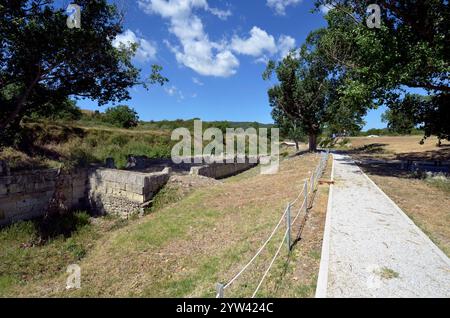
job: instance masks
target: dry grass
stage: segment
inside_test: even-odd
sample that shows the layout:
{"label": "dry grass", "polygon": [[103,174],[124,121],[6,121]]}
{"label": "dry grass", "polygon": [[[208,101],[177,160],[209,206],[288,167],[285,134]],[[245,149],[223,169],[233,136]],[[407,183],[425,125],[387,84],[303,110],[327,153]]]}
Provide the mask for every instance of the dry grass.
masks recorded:
{"label": "dry grass", "polygon": [[363,156],[368,156],[389,159],[396,159],[435,160],[450,160],[450,142],[446,141],[442,141],[442,147],[437,146],[438,141],[436,137],[432,137],[424,141],[424,144],[419,144],[423,136],[399,136],[397,137],[381,137],[377,138],[357,137],[350,138],[351,142],[351,150]]}
{"label": "dry grass", "polygon": [[[287,202],[292,201],[302,189],[304,179],[308,178],[311,171],[318,163],[318,155],[307,155],[283,161],[279,174],[268,176],[260,175],[256,168],[212,186],[195,190],[189,196],[137,221],[131,225],[113,232],[99,239],[79,264],[82,270],[82,290],[68,292],[64,290],[66,276],[64,272],[56,273],[53,277],[14,288],[10,294],[16,296],[40,296],[87,297],[91,296],[174,297],[214,297],[216,283],[229,281],[253,255],[267,237],[285,209]],[[304,227],[302,238],[297,245],[288,262],[287,249],[283,251],[258,296],[293,297],[312,297],[314,293],[318,270],[326,206],[328,186],[320,186],[315,207]],[[284,231],[280,231],[266,252],[262,254],[254,266],[226,291],[226,297],[250,296],[269,262]]]}

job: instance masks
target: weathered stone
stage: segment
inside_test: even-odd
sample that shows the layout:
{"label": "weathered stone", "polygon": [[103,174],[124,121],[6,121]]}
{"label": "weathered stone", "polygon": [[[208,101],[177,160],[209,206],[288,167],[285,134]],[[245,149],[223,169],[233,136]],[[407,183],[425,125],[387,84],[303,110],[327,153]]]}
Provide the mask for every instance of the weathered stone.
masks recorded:
{"label": "weathered stone", "polygon": [[[77,170],[63,176],[63,194],[68,208],[78,208],[88,204],[100,213],[113,213],[125,216],[142,210],[141,204],[149,201],[158,190],[168,181],[170,169],[151,174],[127,171],[123,171],[101,168]],[[50,199],[54,195],[58,173],[56,169],[25,172],[6,177],[0,177],[0,209],[9,213],[1,223],[20,220],[42,215]]]}
{"label": "weathered stone", "polygon": [[21,193],[25,191],[25,190],[22,186],[21,184],[13,183],[15,184],[10,184],[9,187],[9,193],[14,194]]}
{"label": "weathered stone", "polygon": [[7,194],[8,193],[8,189],[6,185],[2,184],[0,184],[0,196],[3,196]]}

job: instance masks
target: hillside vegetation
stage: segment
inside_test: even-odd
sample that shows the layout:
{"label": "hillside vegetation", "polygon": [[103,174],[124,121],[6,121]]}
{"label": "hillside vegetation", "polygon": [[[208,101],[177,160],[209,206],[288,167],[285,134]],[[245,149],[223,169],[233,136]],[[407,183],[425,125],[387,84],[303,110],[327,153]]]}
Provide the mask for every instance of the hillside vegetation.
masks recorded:
{"label": "hillside vegetation", "polygon": [[[6,160],[13,170],[59,167],[62,164],[69,167],[85,166],[92,163],[103,163],[107,157],[113,157],[118,168],[124,168],[129,155],[140,156],[146,156],[150,158],[170,158],[172,148],[177,141],[171,141],[172,130],[179,128],[188,128],[193,134],[194,128],[194,119],[189,120],[159,121],[138,121],[137,126],[126,129],[110,121],[104,113],[95,112],[83,110],[79,115],[68,119],[57,115],[54,119],[32,118],[27,118],[22,125],[22,129],[16,138],[15,144],[8,147],[0,148],[0,160]],[[274,125],[252,122],[238,122],[216,121],[214,122],[203,122],[203,130],[213,127],[219,128],[225,133],[227,128],[270,128]]]}
{"label": "hillside vegetation", "polygon": [[88,127],[84,127],[78,123],[73,124],[63,123],[56,124],[45,122],[25,124],[26,132],[21,138],[17,146],[4,148],[0,152],[0,159],[7,160],[13,170],[36,168],[58,167],[62,163],[68,166],[84,166],[88,164],[104,162],[106,158],[113,157],[118,167],[125,167],[128,155],[143,155],[153,158],[169,158],[173,143],[170,139],[170,131],[155,131],[149,130],[135,131],[100,125]]}

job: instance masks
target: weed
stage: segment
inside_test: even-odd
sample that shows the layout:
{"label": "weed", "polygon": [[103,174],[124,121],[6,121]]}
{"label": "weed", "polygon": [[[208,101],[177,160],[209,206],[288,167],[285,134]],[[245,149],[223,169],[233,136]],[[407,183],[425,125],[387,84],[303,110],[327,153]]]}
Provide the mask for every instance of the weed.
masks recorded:
{"label": "weed", "polygon": [[381,277],[382,278],[388,280],[394,279],[399,277],[399,273],[389,268],[385,267],[383,267],[378,273]]}

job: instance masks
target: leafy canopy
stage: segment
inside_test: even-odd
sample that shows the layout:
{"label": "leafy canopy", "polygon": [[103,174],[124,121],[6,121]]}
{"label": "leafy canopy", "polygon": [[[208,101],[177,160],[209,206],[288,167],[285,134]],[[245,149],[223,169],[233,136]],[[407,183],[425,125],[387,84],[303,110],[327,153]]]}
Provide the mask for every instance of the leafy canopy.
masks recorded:
{"label": "leafy canopy", "polygon": [[77,4],[82,7],[82,28],[69,29],[66,24],[67,16],[64,8],[56,8],[53,0],[1,0],[0,5],[0,104],[0,129],[3,133],[5,129],[16,130],[20,121],[24,116],[36,111],[49,114],[52,110],[45,105],[57,105],[66,101],[68,97],[87,98],[98,101],[99,105],[126,100],[130,98],[128,89],[137,84],[163,84],[168,80],[160,74],[161,66],[153,66],[150,78],[144,81],[140,77],[140,71],[132,64],[131,59],[135,52],[137,46],[132,46],[128,49],[113,47],[112,42],[116,36],[122,32],[123,17],[114,5],[105,0],[78,0]]}
{"label": "leafy canopy", "polygon": [[139,122],[139,118],[135,110],[127,106],[123,105],[118,105],[120,106],[109,108],[107,109],[104,116],[104,120],[109,123],[123,128],[129,128],[136,127]]}
{"label": "leafy canopy", "polygon": [[[376,107],[382,104],[394,107],[400,103],[411,106],[411,99],[406,92],[406,88],[420,88],[425,90],[430,97],[426,103],[421,102],[419,107],[415,107],[414,125],[423,125],[426,137],[432,133],[444,138],[450,138],[448,131],[449,121],[445,122],[441,118],[449,118],[449,109],[450,89],[449,85],[450,63],[450,7],[447,0],[428,0],[418,1],[414,0],[396,1],[385,0],[375,2],[381,7],[381,29],[368,29],[366,22],[366,9],[374,1],[332,0],[318,0],[316,6],[326,5],[332,8],[326,16],[328,27],[322,30],[320,37],[311,37],[319,54],[328,60],[330,64],[335,64],[335,70],[341,74],[346,74],[340,90],[344,98],[349,101],[370,96],[372,104],[367,107]],[[398,111],[394,110],[390,115]],[[406,116],[407,121],[411,118]]]}

